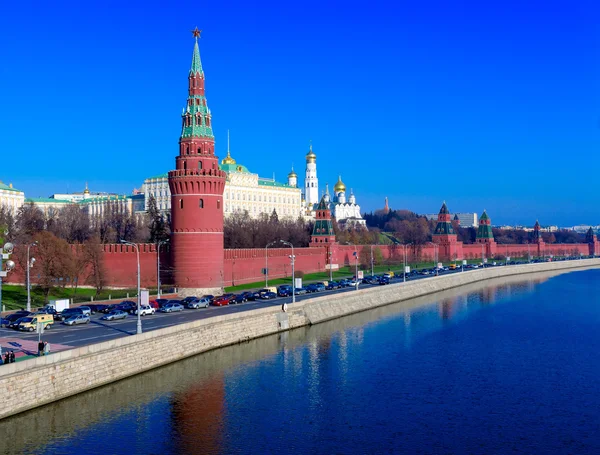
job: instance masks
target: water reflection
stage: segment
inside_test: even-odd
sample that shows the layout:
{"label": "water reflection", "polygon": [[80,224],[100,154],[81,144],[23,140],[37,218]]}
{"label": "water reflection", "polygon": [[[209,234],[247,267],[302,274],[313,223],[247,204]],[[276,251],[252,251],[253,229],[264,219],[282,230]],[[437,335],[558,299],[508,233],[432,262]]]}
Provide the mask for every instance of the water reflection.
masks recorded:
{"label": "water reflection", "polygon": [[[391,365],[400,370],[400,378],[424,367],[408,357],[395,364],[392,359],[403,354],[395,347],[391,358],[386,346],[377,347],[381,338],[407,349],[429,341],[429,335],[466,319],[471,313],[483,310],[501,302],[524,298],[535,291],[537,286],[560,273],[544,273],[474,284],[384,307],[321,324],[213,351],[28,412],[0,422],[1,435],[13,435],[10,439],[0,437],[0,453],[171,453],[176,454],[241,452],[250,439],[255,453],[267,453],[274,443],[268,439],[272,435],[287,435],[296,428],[306,440],[336,439],[329,431],[341,431],[340,425],[353,429],[353,437],[366,437],[354,426],[367,425],[358,418],[364,411],[359,402],[351,406],[357,394],[373,397],[372,384],[356,374],[366,364],[372,374],[386,376]],[[441,342],[430,351],[430,362],[450,376],[460,377],[461,372],[454,359],[458,354]],[[408,389],[385,388],[390,400],[417,400]],[[331,421],[332,414],[349,406],[340,421]],[[324,453],[334,453],[336,448],[323,445]],[[397,319],[398,324],[384,324]],[[426,383],[429,372],[423,371]],[[101,437],[105,434],[113,434],[111,438]],[[391,337],[384,331],[394,331]]]}

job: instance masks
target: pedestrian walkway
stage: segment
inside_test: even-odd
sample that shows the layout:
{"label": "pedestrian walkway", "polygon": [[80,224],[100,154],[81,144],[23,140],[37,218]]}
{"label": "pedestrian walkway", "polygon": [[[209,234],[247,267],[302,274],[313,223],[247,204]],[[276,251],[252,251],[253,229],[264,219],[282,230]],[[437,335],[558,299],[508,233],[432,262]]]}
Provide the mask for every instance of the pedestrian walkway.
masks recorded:
{"label": "pedestrian walkway", "polygon": [[[0,346],[2,347],[2,351],[11,350],[15,352],[15,361],[22,357],[29,356],[36,356],[38,348],[38,340],[28,340],[12,337],[8,337],[6,338],[0,338]],[[74,348],[73,346],[54,343],[50,343],[50,353],[61,351]]]}

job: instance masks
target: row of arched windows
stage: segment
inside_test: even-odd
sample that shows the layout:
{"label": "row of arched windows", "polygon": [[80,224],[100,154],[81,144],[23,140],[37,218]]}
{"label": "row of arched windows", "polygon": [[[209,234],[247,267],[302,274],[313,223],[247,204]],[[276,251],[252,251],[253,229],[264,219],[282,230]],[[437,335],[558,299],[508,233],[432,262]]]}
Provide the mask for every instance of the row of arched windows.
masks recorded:
{"label": "row of arched windows", "polygon": [[[200,198],[198,203],[198,207],[201,209],[205,208],[204,207],[204,202],[203,198]],[[184,201],[183,199],[179,199],[179,208],[182,209],[184,208]],[[221,201],[219,200],[217,200],[217,209],[220,209],[221,205]]]}

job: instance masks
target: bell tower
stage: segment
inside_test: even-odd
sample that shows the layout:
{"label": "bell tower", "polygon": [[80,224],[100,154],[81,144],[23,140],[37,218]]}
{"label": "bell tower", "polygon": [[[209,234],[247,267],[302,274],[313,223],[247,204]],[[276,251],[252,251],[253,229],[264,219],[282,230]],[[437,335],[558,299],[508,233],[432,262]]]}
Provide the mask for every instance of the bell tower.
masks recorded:
{"label": "bell tower", "polygon": [[218,168],[218,158],[215,154],[211,112],[207,105],[205,94],[205,78],[201,63],[198,42],[201,31],[196,28],[192,33],[195,39],[192,61],[188,76],[188,98],[182,113],[182,129],[179,141],[179,153],[175,158],[176,169],[167,173],[171,195],[171,249],[175,283],[181,295],[219,294],[223,293],[223,273],[224,251],[223,228],[223,196],[226,174]]}

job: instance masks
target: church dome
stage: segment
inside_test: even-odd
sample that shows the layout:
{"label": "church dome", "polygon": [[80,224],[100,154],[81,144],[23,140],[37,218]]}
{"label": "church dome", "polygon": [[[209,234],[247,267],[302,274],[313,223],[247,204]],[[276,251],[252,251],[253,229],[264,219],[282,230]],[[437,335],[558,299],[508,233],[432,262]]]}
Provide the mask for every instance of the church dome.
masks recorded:
{"label": "church dome", "polygon": [[221,164],[236,164],[235,158],[234,160],[230,155],[229,150],[227,154],[227,155],[221,162]]}
{"label": "church dome", "polygon": [[334,191],[335,193],[344,192],[346,191],[346,187],[344,183],[342,182],[341,177],[342,176],[339,176],[338,181],[335,185],[334,187]]}
{"label": "church dome", "polygon": [[296,178],[297,176],[297,175],[294,170],[292,166],[291,172],[288,174],[288,178]]}
{"label": "church dome", "polygon": [[309,152],[306,156],[306,162],[309,163],[315,163],[316,161],[316,154],[313,152],[312,147],[312,143],[310,146]]}

